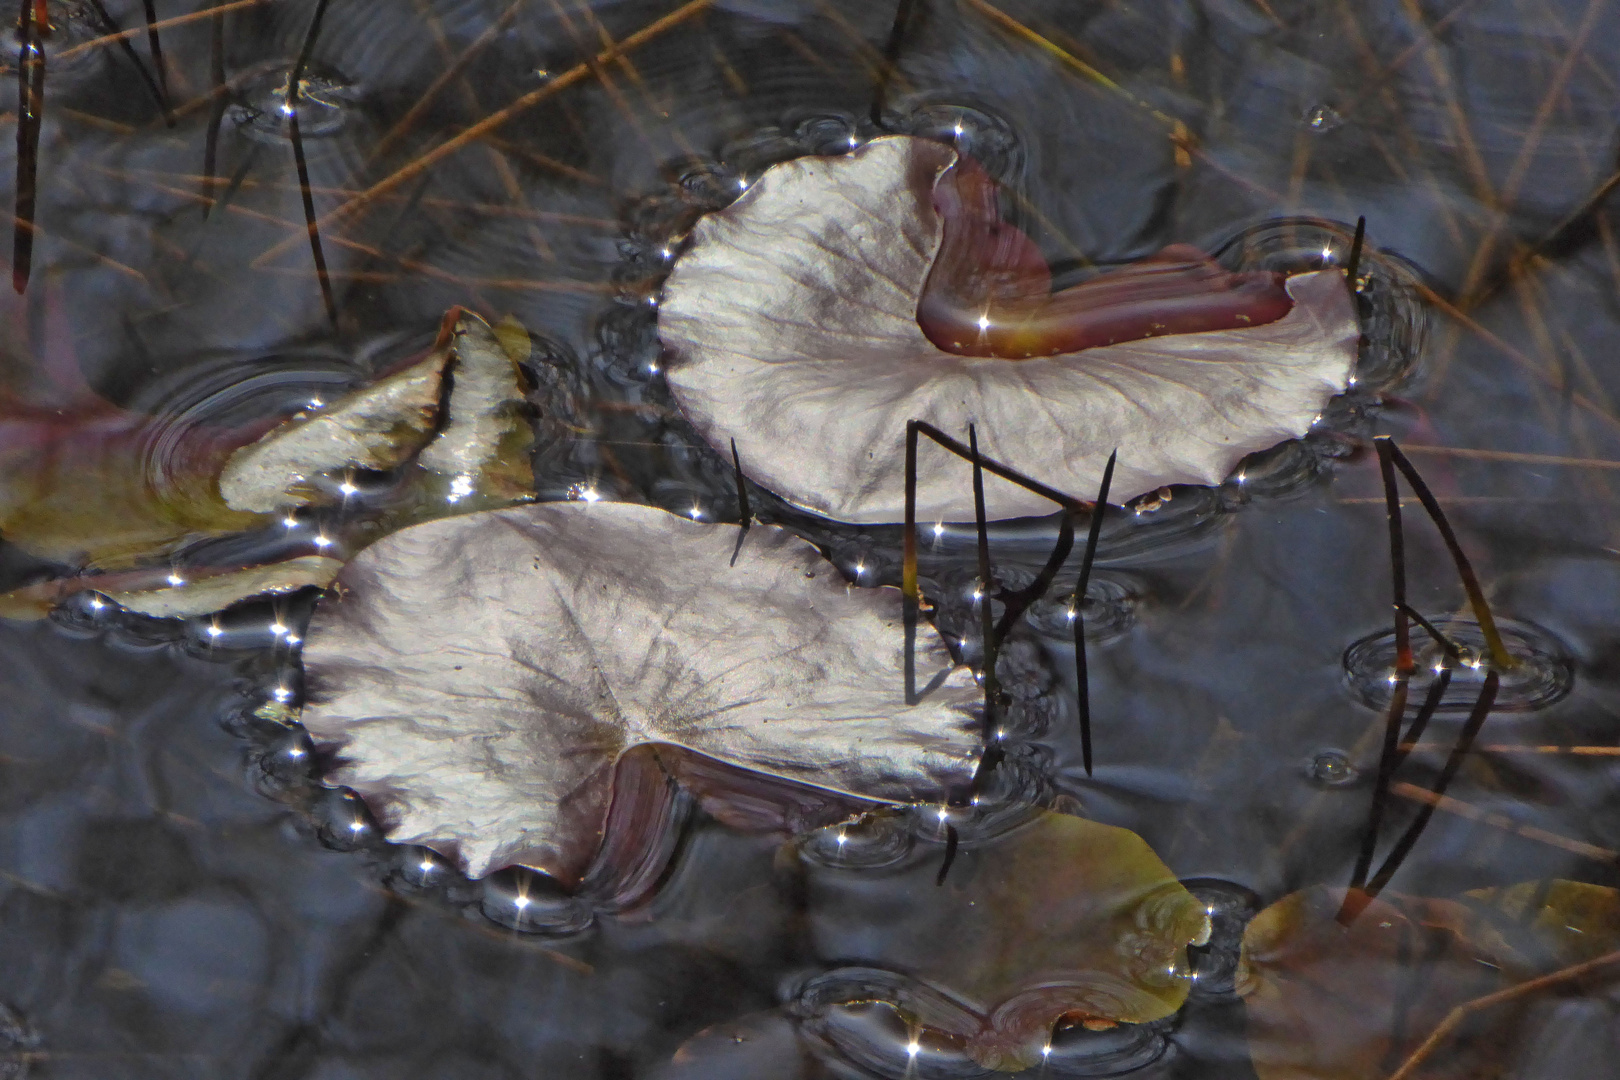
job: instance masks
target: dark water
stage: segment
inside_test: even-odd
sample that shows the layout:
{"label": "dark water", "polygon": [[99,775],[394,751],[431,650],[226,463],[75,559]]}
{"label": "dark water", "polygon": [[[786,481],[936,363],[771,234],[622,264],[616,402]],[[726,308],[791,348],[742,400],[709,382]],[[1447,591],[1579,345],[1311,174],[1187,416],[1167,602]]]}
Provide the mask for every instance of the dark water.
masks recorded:
{"label": "dark water", "polygon": [[[1541,662],[1508,687],[1482,741],[1614,747],[1620,690],[1620,518],[1615,512],[1620,253],[1603,185],[1616,167],[1620,20],[1601,0],[1014,2],[999,7],[1078,62],[1008,30],[971,2],[917,0],[874,124],[893,3],[721,0],[590,73],[567,75],[581,59],[674,10],[665,3],[459,0],[332,0],[309,56],[300,134],[317,215],[552,79],[570,84],[321,232],[332,310],[314,271],[282,91],[316,10],[305,0],[267,0],[223,15],[201,18],[162,31],[172,127],[133,58],[113,45],[70,50],[104,32],[92,6],[50,5],[31,271],[24,296],[5,303],[0,373],[22,400],[49,400],[45,370],[77,370],[100,397],[169,427],[249,423],[366,379],[427,341],[450,305],[521,319],[556,372],[545,400],[586,432],[543,446],[537,460],[543,499],[589,483],[607,497],[734,514],[728,467],[685,429],[658,374],[653,305],[666,242],[769,162],[898,129],[928,134],[963,122],[978,156],[1021,193],[1025,226],[1062,272],[1191,241],[1242,263],[1297,264],[1363,214],[1375,261],[1361,393],[1331,410],[1323,432],[1217,491],[1186,490],[1109,526],[1088,601],[1097,772],[1081,770],[1061,602],[1036,607],[1002,665],[1027,714],[1036,794],[1140,833],[1179,875],[1241,919],[1295,888],[1348,881],[1376,767],[1389,564],[1376,462],[1359,439],[1388,432],[1406,444],[1450,515],[1499,613]],[[292,661],[266,631],[268,606],[236,612],[229,647],[206,648],[192,628],[70,606],[47,621],[0,625],[0,1077],[780,1077],[977,1074],[944,1052],[909,1063],[891,1013],[817,1011],[809,986],[915,907],[933,871],[884,877],[878,927],[816,924],[775,843],[693,817],[669,880],[649,910],[562,937],[513,931],[497,886],[424,883],[409,853],[330,829],[340,796],[308,784],[304,745],[241,720]],[[1620,848],[1620,757],[1560,754],[1476,758],[1449,791],[1477,808],[1601,849]],[[1433,896],[1549,876],[1620,885],[1616,865],[1454,814],[1439,813],[1395,881],[1402,892]],[[1215,978],[1147,1053],[1060,1045],[1053,1076],[1111,1061],[1158,1076],[1250,1077],[1240,1006]],[[1612,991],[1601,986],[1533,1009],[1505,1076],[1614,1075]],[[1410,507],[1410,602],[1468,639],[1463,596],[1440,543]],[[951,529],[923,565],[971,659],[972,538]],[[765,505],[844,559],[897,579],[897,530],[832,528]],[[1053,529],[1046,521],[995,530],[1004,584],[1040,565]],[[1453,739],[1478,684],[1461,670],[1429,732]],[[7,589],[64,570],[10,545],[0,550]],[[280,536],[224,541],[177,557],[223,563],[289,541]],[[142,5],[108,0],[119,27],[140,25]],[[12,108],[0,176],[18,177]],[[1425,446],[1540,456],[1520,459],[1415,450]],[[160,1],[165,20],[205,7]]]}

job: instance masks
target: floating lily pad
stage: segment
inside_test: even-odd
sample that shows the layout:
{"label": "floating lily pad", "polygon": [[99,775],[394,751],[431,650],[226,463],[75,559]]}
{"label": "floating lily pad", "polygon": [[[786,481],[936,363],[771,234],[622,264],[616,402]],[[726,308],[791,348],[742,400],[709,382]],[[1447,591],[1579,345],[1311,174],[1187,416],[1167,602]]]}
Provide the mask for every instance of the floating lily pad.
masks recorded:
{"label": "floating lily pad", "polygon": [[[941,245],[944,223],[933,202],[936,183],[959,159],[948,146],[919,138],[889,136],[841,157],[805,157],[769,168],[731,207],[701,219],[667,280],[659,318],[660,336],[674,357],[668,380],[678,402],[706,439],[728,456],[734,438],[745,472],[793,503],[846,522],[894,522],[903,518],[905,423],[919,419],[961,438],[975,422],[982,453],[1080,498],[1096,490],[1110,452],[1120,452],[1114,492],[1127,497],[1169,484],[1218,484],[1245,455],[1304,434],[1350,377],[1357,351],[1358,325],[1343,275],[1335,271],[1296,275],[1285,282],[1292,309],[1267,325],[1169,336],[1018,360],[947,353],[929,340],[918,323],[919,301]],[[927,452],[918,459],[917,513],[925,519],[968,520],[974,515],[963,463]],[[1049,501],[1001,480],[986,478],[987,513],[992,519],[1050,513]]]}
{"label": "floating lily pad", "polygon": [[970,714],[980,695],[967,668],[953,666],[936,634],[920,630],[920,681],[936,670],[944,681],[915,706],[905,703],[900,595],[894,589],[854,589],[808,544],[775,528],[755,526],[730,567],[738,527],[696,523],[653,508],[623,504],[557,503],[464,515],[409,527],[359,553],[339,577],[340,595],[320,603],[302,656],[311,697],[301,719],[316,738],[342,743],[344,765],[332,778],[371,798],[395,840],[438,846],[475,877],[512,863],[537,867],[569,883],[578,881],[600,844],[619,756],[641,744],[665,744],[798,784],[878,799],[939,796],[970,778],[981,747]]}

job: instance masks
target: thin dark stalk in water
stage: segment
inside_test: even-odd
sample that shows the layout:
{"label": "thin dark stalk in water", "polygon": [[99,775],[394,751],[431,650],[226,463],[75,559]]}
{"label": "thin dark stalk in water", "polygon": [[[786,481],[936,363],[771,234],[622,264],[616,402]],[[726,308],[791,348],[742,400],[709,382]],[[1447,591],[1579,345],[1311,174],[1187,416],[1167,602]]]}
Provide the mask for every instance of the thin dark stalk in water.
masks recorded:
{"label": "thin dark stalk in water", "polygon": [[970,424],[968,428],[977,539],[979,589],[975,594],[979,602],[982,644],[983,685],[985,698],[984,735],[987,745],[991,744],[997,729],[997,712],[999,708],[999,685],[996,674],[997,654],[991,597],[993,583],[989,547],[982,465],[978,451],[975,426]]}
{"label": "thin dark stalk in water", "polygon": [[1460,647],[1436,627],[1433,623],[1410,606],[1403,603],[1399,605],[1399,611],[1425,630],[1449,659],[1457,663],[1463,662]]}
{"label": "thin dark stalk in water", "polygon": [[[117,44],[141,79],[148,92],[163,113],[166,126],[173,128],[177,123],[169,106],[166,93],[154,79],[146,64],[135,51],[128,38],[118,37]],[[105,7],[102,0],[90,0],[91,6],[106,31],[117,35],[119,27]]]}
{"label": "thin dark stalk in water", "polygon": [[226,83],[224,63],[225,13],[216,6],[211,22],[210,66],[211,91],[210,114],[205,141],[202,188],[204,218],[206,219],[212,207],[216,175],[219,132],[227,105],[225,87]]}
{"label": "thin dark stalk in water", "polygon": [[1028,587],[1015,591],[1004,591],[999,597],[1005,606],[994,632],[998,643],[1004,641],[1017,619],[1036,601],[1046,594],[1072,550],[1074,538],[1074,512],[1066,508],[1061,513],[1058,539],[1046,563]]}
{"label": "thin dark stalk in water", "polygon": [[1365,905],[1355,899],[1365,883],[1370,872],[1391,783],[1399,758],[1398,746],[1401,726],[1407,702],[1410,677],[1414,667],[1407,617],[1404,535],[1400,499],[1392,458],[1385,440],[1376,443],[1386,502],[1386,515],[1391,567],[1391,583],[1396,659],[1391,696],[1384,719],[1384,733],[1373,797],[1360,848],[1339,920],[1348,925]]}
{"label": "thin dark stalk in water", "polygon": [[912,420],[907,423],[904,457],[905,487],[903,538],[902,588],[904,635],[904,668],[905,698],[908,705],[917,705],[915,661],[915,638],[920,605],[920,595],[918,577],[916,531],[916,465],[919,429],[919,421]]}
{"label": "thin dark stalk in water", "polygon": [[737,540],[731,558],[730,565],[734,567],[742,546],[752,522],[752,516],[743,472],[740,463],[740,458],[734,437],[731,442],[735,481],[739,508],[740,528]]}
{"label": "thin dark stalk in water", "polygon": [[917,0],[898,0],[895,16],[884,50],[881,65],[878,72],[870,115],[872,124],[879,127],[883,126],[883,113],[886,105],[890,84],[894,77],[905,42],[905,38],[917,4]]}
{"label": "thin dark stalk in water", "polygon": [[1410,725],[1398,749],[1395,764],[1396,769],[1408,755],[1410,747],[1417,743],[1442,701],[1451,680],[1453,670],[1449,667],[1444,667],[1431,684],[1419,712]]}
{"label": "thin dark stalk in water", "polygon": [[[980,461],[985,471],[1014,483],[1063,507],[1079,510],[1086,509],[1085,503],[1063,492],[1045,485],[1022,473],[991,458],[981,456]],[[965,444],[947,435],[932,425],[921,421],[912,421],[920,433],[924,434],[941,446],[951,451],[964,461],[969,461],[973,458],[970,448]]]}
{"label": "thin dark stalk in water", "polygon": [[1358,220],[1354,235],[1347,267],[1347,282],[1353,296],[1359,291],[1358,284],[1359,267],[1362,255],[1365,235],[1366,220],[1363,215]]}
{"label": "thin dark stalk in water", "polygon": [[165,113],[168,113],[168,91],[165,65],[158,30],[154,0],[143,0],[149,46],[157,83]]}
{"label": "thin dark stalk in water", "polygon": [[[1488,672],[1480,694],[1451,754],[1430,792],[1437,800],[1444,795],[1469,752],[1478,733],[1493,706],[1499,688],[1500,674],[1493,669]],[[1365,890],[1368,897],[1375,897],[1388,884],[1416,843],[1434,812],[1434,803],[1425,803],[1411,824],[1367,885]]]}
{"label": "thin dark stalk in water", "polygon": [[1517,662],[1506,648],[1472,566],[1438,502],[1415,468],[1389,436],[1381,436],[1375,441],[1382,446],[1387,445],[1389,454],[1436,526],[1451,556],[1491,654],[1492,662],[1497,669],[1510,670]]}
{"label": "thin dark stalk in water", "polygon": [[[916,704],[915,669],[915,625],[920,612],[916,534],[916,471],[918,436],[925,435],[940,446],[964,460],[974,460],[971,449],[924,421],[910,420],[907,425],[905,456],[905,503],[903,535],[902,593],[906,632],[905,667],[906,699],[909,704]],[[980,456],[978,460],[983,469],[1056,503],[1066,510],[1077,510],[1084,506],[1079,500],[1046,486],[1019,472],[992,459]],[[1029,602],[1040,598],[1034,595]]]}
{"label": "thin dark stalk in water", "polygon": [[1086,546],[1073,600],[1073,628],[1076,658],[1077,703],[1082,746],[1083,766],[1088,777],[1092,775],[1093,765],[1091,718],[1089,703],[1089,673],[1085,644],[1083,605],[1098,544],[1117,456],[1117,448],[1108,459],[1093,509]]}
{"label": "thin dark stalk in water", "polygon": [[936,878],[936,887],[943,885],[957,855],[959,844],[959,834],[954,825],[945,824],[946,842],[945,851]]}
{"label": "thin dark stalk in water", "polygon": [[290,72],[285,94],[291,139],[299,181],[312,255],[325,308],[334,329],[338,324],[338,315],[319,233],[312,192],[299,124],[299,105],[302,79],[314,47],[329,0],[319,0],[298,59]]}
{"label": "thin dark stalk in water", "polygon": [[45,57],[42,39],[49,27],[44,0],[21,4],[17,29],[19,42],[18,70],[19,98],[17,129],[17,168],[14,217],[13,282],[14,290],[20,294],[26,291],[31,271],[36,206],[37,156],[41,122]]}

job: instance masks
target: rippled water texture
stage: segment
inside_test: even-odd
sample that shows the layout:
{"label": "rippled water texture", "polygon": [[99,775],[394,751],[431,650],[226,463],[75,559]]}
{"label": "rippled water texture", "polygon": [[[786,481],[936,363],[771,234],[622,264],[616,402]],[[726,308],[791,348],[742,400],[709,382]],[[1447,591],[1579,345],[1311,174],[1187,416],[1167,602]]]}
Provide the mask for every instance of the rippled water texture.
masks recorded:
{"label": "rippled water texture", "polygon": [[[1620,886],[1620,619],[1615,467],[1620,460],[1620,244],[1610,203],[1620,99],[1620,14],[1608,0],[911,0],[897,32],[895,0],[331,0],[306,51],[314,0],[155,1],[164,66],[158,79],[140,2],[50,3],[37,53],[0,31],[0,199],[28,219],[0,245],[27,260],[26,291],[0,299],[0,591],[126,558],[114,541],[137,533],[164,573],[310,552],[316,535],[355,545],[395,497],[393,475],[356,476],[353,500],[299,522],[200,519],[191,486],[218,454],[317,399],[330,399],[421,352],[453,304],[530,329],[536,402],[550,425],[535,459],[540,497],[628,499],[734,521],[732,475],[673,409],[655,339],[657,288],[690,225],[775,161],[899,131],[953,139],[1011,193],[1003,209],[1049,260],[1056,289],[1179,243],[1205,249],[1229,270],[1300,270],[1344,263],[1357,217],[1367,218],[1359,381],[1307,439],[1260,456],[1219,489],[1168,488],[1111,517],[1086,598],[1096,772],[1082,770],[1067,612],[1077,559],[1008,640],[999,668],[1017,726],[1011,790],[1137,833],[1213,915],[1214,935],[1190,960],[1200,983],[1169,1021],[1057,1033],[1044,1075],[1253,1078],[1233,976],[1244,924],[1287,893],[1349,883],[1373,794],[1393,650],[1383,493],[1369,436],[1392,433],[1426,476],[1527,666],[1505,674],[1500,701],[1390,891],[1434,899],[1549,877]],[[119,614],[84,594],[45,619],[0,625],[0,1078],[784,1078],[989,1076],[948,1035],[911,1028],[884,1000],[955,1016],[951,994],[864,966],[927,928],[942,838],[922,828],[859,837],[875,885],[855,918],[830,916],[811,894],[824,837],[788,851],[682,803],[667,808],[672,869],[649,907],[625,917],[593,911],[520,870],[469,883],[431,852],[382,845],[365,807],[310,780],[321,747],[248,714],[298,673],[278,626],[302,627],[312,597],[234,609],[216,627]],[[1434,530],[1406,500],[1408,601],[1465,649],[1399,778],[1419,787],[1438,775],[1479,689],[1480,632]],[[1514,1012],[1494,1068],[1521,1080],[1620,1075],[1613,978],[1540,997]],[[979,654],[972,527],[923,523],[922,577],[941,629],[971,663]],[[900,581],[898,529],[831,526],[754,492],[757,513],[803,532],[865,584]],[[1026,520],[991,530],[999,583],[1027,585],[1051,549],[1055,522]],[[1415,627],[1414,712],[1447,658]],[[1395,796],[1385,810],[1384,853],[1421,804]],[[19,64],[44,95],[18,115]],[[298,70],[298,147],[286,106]],[[128,508],[171,506],[155,525]],[[52,517],[23,512],[48,494]]]}

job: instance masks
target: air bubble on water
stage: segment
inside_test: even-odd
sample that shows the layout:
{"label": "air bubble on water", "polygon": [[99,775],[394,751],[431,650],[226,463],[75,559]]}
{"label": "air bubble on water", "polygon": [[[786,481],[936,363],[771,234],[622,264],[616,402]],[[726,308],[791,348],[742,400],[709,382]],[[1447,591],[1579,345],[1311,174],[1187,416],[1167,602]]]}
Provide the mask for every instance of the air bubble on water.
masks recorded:
{"label": "air bubble on water", "polygon": [[[290,139],[292,107],[288,99],[290,65],[268,71],[245,85],[227,110],[227,116],[243,131],[264,141]],[[305,140],[334,136],[344,128],[359,97],[358,89],[336,73],[319,73],[312,70],[307,72],[298,86],[297,113],[300,137]]]}
{"label": "air bubble on water", "polygon": [[1319,104],[1307,112],[1305,120],[1307,126],[1314,131],[1320,133],[1330,132],[1344,125],[1344,119],[1332,106],[1325,104]]}
{"label": "air bubble on water", "polygon": [[1314,781],[1324,786],[1333,787],[1340,787],[1352,784],[1358,779],[1360,774],[1343,750],[1332,748],[1319,751],[1311,759],[1307,767],[1307,775]]}
{"label": "air bubble on water", "polygon": [[593,921],[593,913],[588,903],[569,895],[556,880],[545,874],[522,867],[511,867],[493,873],[482,881],[481,909],[485,917],[498,924],[519,932],[558,935],[570,934],[585,929]]}
{"label": "air bubble on water", "polygon": [[[1507,650],[1516,660],[1515,666],[1498,672],[1500,683],[1493,712],[1536,712],[1557,702],[1570,692],[1574,676],[1574,664],[1568,649],[1549,631],[1526,621],[1498,618],[1498,627]],[[1491,666],[1480,659],[1489,655],[1479,624],[1473,619],[1440,617],[1430,619],[1438,630],[1458,646],[1463,662],[1454,664],[1429,636],[1414,626],[1411,631],[1415,668],[1408,681],[1408,700],[1422,702],[1432,683],[1449,669],[1449,682],[1436,710],[1441,713],[1466,713],[1472,709]],[[1346,649],[1342,661],[1349,690],[1361,703],[1380,712],[1388,705],[1393,688],[1396,651],[1392,628],[1361,638]]]}

